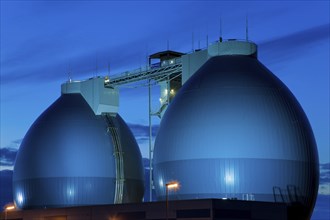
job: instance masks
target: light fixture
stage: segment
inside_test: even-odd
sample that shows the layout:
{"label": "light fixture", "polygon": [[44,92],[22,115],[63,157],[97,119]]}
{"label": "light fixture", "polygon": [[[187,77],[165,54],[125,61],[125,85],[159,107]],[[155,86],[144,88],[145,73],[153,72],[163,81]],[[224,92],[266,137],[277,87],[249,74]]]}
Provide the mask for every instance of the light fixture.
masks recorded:
{"label": "light fixture", "polygon": [[110,82],[110,79],[107,75],[104,79],[104,83],[107,84],[111,83]]}
{"label": "light fixture", "polygon": [[179,187],[179,183],[177,182],[170,182],[166,184],[166,188],[169,189],[175,189]]}
{"label": "light fixture", "polygon": [[16,209],[15,208],[15,206],[13,205],[9,205],[5,207],[6,212],[7,211]]}
{"label": "light fixture", "polygon": [[168,191],[171,189],[178,189],[179,187],[179,182],[175,181],[170,182],[166,183],[165,188],[166,186],[166,220],[168,220]]}

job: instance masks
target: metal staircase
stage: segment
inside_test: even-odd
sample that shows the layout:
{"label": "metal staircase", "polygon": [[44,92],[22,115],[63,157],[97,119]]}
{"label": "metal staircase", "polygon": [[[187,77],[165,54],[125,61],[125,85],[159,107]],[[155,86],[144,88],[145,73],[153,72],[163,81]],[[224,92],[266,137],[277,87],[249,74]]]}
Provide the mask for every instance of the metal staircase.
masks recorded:
{"label": "metal staircase", "polygon": [[111,134],[114,151],[115,164],[116,172],[115,194],[114,200],[114,204],[118,204],[122,203],[123,199],[124,189],[124,185],[125,177],[124,170],[123,155],[124,153],[122,149],[120,137],[118,133],[118,129],[115,125],[113,120],[113,116],[106,114],[105,116],[107,123],[108,127],[107,131]]}

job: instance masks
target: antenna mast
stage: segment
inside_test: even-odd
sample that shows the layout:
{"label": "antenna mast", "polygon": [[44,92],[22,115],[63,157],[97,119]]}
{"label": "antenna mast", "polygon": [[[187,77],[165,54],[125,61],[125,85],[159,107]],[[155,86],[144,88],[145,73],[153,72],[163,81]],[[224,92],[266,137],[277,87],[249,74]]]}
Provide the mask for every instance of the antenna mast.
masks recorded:
{"label": "antenna mast", "polygon": [[194,51],[194,32],[192,32],[192,51]]}
{"label": "antenna mast", "polygon": [[248,13],[246,16],[246,41],[250,40],[248,38]]}
{"label": "antenna mast", "polygon": [[71,69],[71,65],[69,62],[68,71],[68,81],[71,82],[72,81],[71,74],[72,70]]}
{"label": "antenna mast", "polygon": [[146,61],[145,59],[146,63],[146,68],[148,69],[150,65],[149,57],[148,52],[148,45],[146,45],[146,52],[145,57]]}
{"label": "antenna mast", "polygon": [[95,77],[99,76],[98,75],[98,57],[96,53],[96,68]]}
{"label": "antenna mast", "polygon": [[219,41],[222,42],[222,18],[220,15],[220,20],[219,33]]}
{"label": "antenna mast", "polygon": [[201,42],[200,38],[200,34],[199,33],[198,40],[198,49],[200,49],[200,40]]}
{"label": "antenna mast", "polygon": [[206,29],[206,33],[207,31],[206,36],[206,49],[208,46],[208,36],[209,34],[208,29],[209,31],[208,27],[208,23],[207,22]]}

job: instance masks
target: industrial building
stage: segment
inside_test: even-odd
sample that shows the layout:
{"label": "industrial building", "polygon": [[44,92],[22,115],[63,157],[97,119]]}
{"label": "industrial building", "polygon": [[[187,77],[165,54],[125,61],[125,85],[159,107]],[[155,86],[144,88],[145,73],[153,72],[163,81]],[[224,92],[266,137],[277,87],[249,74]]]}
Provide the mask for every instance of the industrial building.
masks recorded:
{"label": "industrial building", "polygon": [[166,220],[164,219],[191,220],[239,219],[246,220],[250,219],[259,220],[287,220],[287,207],[282,203],[251,202],[246,202],[230,200],[204,199],[202,200],[184,200],[170,201],[167,208],[164,202],[153,202],[126,204],[92,206],[82,207],[72,207],[52,209],[27,210],[2,213],[1,219],[30,220],[116,220]]}
{"label": "industrial building", "polygon": [[[13,186],[15,207],[21,211],[4,211],[1,219],[50,219],[54,220],[73,219],[307,219],[311,216],[317,195],[319,170],[317,148],[311,127],[303,110],[289,89],[257,59],[257,46],[254,42],[231,40],[225,41],[221,39],[204,49],[185,54],[173,51],[165,51],[151,55],[147,67],[113,77],[97,77],[82,81],[69,81],[62,84],[61,95],[33,124],[24,138],[18,154],[14,168]],[[138,146],[130,130],[118,113],[118,89],[121,85],[139,82],[150,87],[154,84],[160,85],[161,92],[159,112],[151,112],[151,104],[149,100],[150,150],[150,168],[150,198],[154,187],[158,202],[142,203],[144,188],[143,164]],[[151,143],[151,124],[153,115],[162,118],[154,147]],[[180,189],[171,191],[172,183]]]}

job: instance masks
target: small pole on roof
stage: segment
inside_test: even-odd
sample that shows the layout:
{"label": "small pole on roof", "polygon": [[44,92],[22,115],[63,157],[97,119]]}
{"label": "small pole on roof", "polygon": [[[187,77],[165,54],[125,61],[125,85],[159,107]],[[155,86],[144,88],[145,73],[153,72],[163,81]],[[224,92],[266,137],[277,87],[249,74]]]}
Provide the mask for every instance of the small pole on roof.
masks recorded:
{"label": "small pole on roof", "polygon": [[220,20],[219,33],[219,41],[222,42],[222,18],[220,14]]}
{"label": "small pole on roof", "polygon": [[248,14],[246,14],[246,41],[250,40],[248,38]]}
{"label": "small pole on roof", "polygon": [[202,48],[200,46],[201,39],[200,38],[200,31],[198,34],[198,49]]}
{"label": "small pole on roof", "polygon": [[146,67],[148,70],[149,64],[150,66],[149,62],[148,49],[148,44],[146,44],[146,52],[145,57],[146,61],[145,59],[146,63]]}
{"label": "small pole on roof", "polygon": [[207,31],[206,36],[206,47],[208,47],[208,33],[209,35],[208,26],[209,26],[207,22],[206,29],[206,33]]}
{"label": "small pole on roof", "polygon": [[71,63],[69,63],[68,70],[68,81],[71,82],[72,81],[71,74],[72,70],[71,67]]}
{"label": "small pole on roof", "polygon": [[98,55],[96,52],[96,63],[95,76],[96,78],[98,75]]}
{"label": "small pole on roof", "polygon": [[194,51],[194,32],[192,32],[192,51]]}

